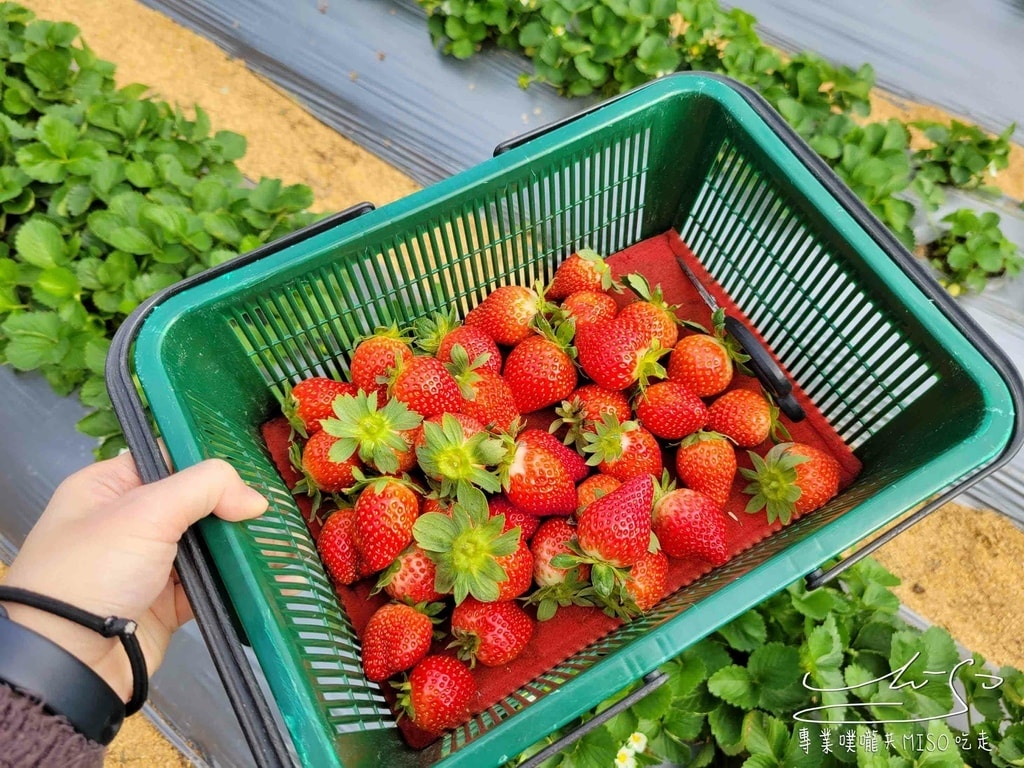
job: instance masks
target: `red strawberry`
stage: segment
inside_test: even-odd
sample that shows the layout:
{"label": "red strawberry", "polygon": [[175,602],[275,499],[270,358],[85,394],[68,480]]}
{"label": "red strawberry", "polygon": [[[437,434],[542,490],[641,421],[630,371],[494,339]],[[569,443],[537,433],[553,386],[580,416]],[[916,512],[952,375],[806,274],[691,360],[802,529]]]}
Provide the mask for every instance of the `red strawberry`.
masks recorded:
{"label": "red strawberry", "polygon": [[530,446],[546,448],[556,455],[569,474],[573,483],[578,483],[587,477],[590,473],[590,469],[583,458],[577,452],[560,442],[554,435],[539,429],[526,429],[519,436],[519,440],[527,442]]}
{"label": "red strawberry", "polygon": [[650,475],[643,475],[626,482],[614,491],[591,504],[581,513],[577,529],[577,537],[580,549],[587,555],[611,566],[624,567],[630,566],[639,561],[650,546],[651,528],[651,514],[654,492],[654,481]]}
{"label": "red strawberry", "polygon": [[631,419],[632,413],[628,399],[621,391],[609,390],[595,384],[588,384],[578,388],[555,410],[559,418],[550,426],[553,432],[564,426],[568,427],[565,439],[566,445],[575,445],[577,449],[581,449],[585,443],[583,434],[594,429],[594,423],[600,420],[605,413],[614,414],[620,422]]}
{"label": "red strawberry", "polygon": [[617,316],[618,319],[639,331],[647,342],[657,341],[663,350],[671,350],[678,340],[678,326],[675,312],[678,307],[665,302],[660,286],[651,289],[645,278],[637,274],[623,276],[623,280],[641,297],[640,301],[634,302],[621,309]]}
{"label": "red strawberry", "polygon": [[358,390],[354,395],[347,395],[336,399],[331,418],[322,420],[323,431],[339,439],[333,457],[349,456],[356,451],[360,460],[383,474],[397,474],[410,468],[410,456],[412,449],[408,437],[414,433],[421,421],[421,416],[411,411],[400,400],[390,400],[378,409],[378,396],[376,392],[368,394]]}
{"label": "red strawberry", "polygon": [[479,305],[469,312],[465,319],[465,324],[479,327],[497,343],[508,346],[514,346],[532,334],[531,323],[540,309],[540,300],[535,291],[521,286],[512,285],[496,288]]}
{"label": "red strawberry", "polygon": [[624,482],[635,477],[646,475],[660,476],[663,468],[661,449],[654,435],[634,421],[619,423],[613,415],[606,414],[593,433],[586,433],[584,451],[590,455],[586,463],[597,467],[599,472],[610,475]]}
{"label": "red strawberry", "polygon": [[759,445],[777,432],[789,437],[784,428],[778,421],[778,409],[760,393],[745,389],[734,389],[722,395],[712,403],[708,410],[707,429],[721,433],[730,438],[741,447],[754,447]]}
{"label": "red strawberry", "polygon": [[520,509],[534,515],[570,514],[576,507],[575,487],[571,476],[558,455],[547,446],[530,442],[529,438],[517,440],[510,449],[501,468],[502,483],[509,500]]}
{"label": "red strawberry", "polygon": [[586,324],[613,319],[618,314],[618,306],[613,297],[606,293],[585,290],[572,293],[562,301],[560,307],[563,314],[568,318],[572,318],[577,329]]}
{"label": "red strawberry", "polygon": [[579,363],[585,373],[597,384],[607,389],[622,390],[637,382],[645,387],[649,378],[664,378],[665,372],[658,359],[666,350],[656,346],[640,330],[616,317],[612,320],[587,324],[577,329],[575,340]]}
{"label": "red strawberry", "polygon": [[741,473],[752,482],[743,491],[753,496],[746,508],[746,512],[755,513],[767,507],[767,521],[781,520],[783,524],[789,523],[792,517],[817,509],[838,494],[839,464],[832,456],[812,446],[800,443],[782,443],[773,447],[763,459],[751,452],[750,456],[753,463],[753,470],[741,469]]}
{"label": "red strawberry", "polygon": [[458,384],[441,361],[431,357],[414,356],[407,359],[395,370],[390,389],[392,397],[406,404],[408,408],[426,418],[443,413],[455,413],[460,411],[464,401]]}
{"label": "red strawberry", "polygon": [[669,564],[665,553],[660,550],[656,552],[645,552],[641,558],[630,570],[626,582],[626,590],[640,612],[645,612],[651,609],[665,596]]}
{"label": "red strawberry", "polygon": [[668,378],[673,381],[677,381],[686,386],[699,397],[711,397],[724,392],[732,381],[734,370],[733,361],[724,343],[710,334],[699,333],[684,337],[676,344],[669,358],[667,369]]}
{"label": "red strawberry", "polygon": [[338,443],[338,439],[321,430],[314,433],[306,443],[301,452],[301,468],[306,480],[306,489],[311,492],[318,491],[329,493],[342,492],[356,482],[354,471],[362,466],[357,456],[351,455],[343,459],[334,460],[331,456],[333,447]]}
{"label": "red strawberry", "polygon": [[559,265],[549,287],[545,293],[549,300],[559,300],[579,291],[607,291],[612,285],[611,271],[604,259],[593,250],[585,249],[571,255]]}
{"label": "red strawberry", "polygon": [[451,628],[454,641],[448,646],[458,648],[458,657],[469,662],[472,667],[477,661],[486,666],[493,667],[502,666],[512,661],[520,655],[533,635],[534,622],[515,600],[492,603],[483,603],[472,598],[468,599],[454,608],[451,617]]}
{"label": "red strawberry", "polygon": [[724,564],[729,558],[726,542],[726,526],[725,519],[716,502],[703,494],[691,489],[684,488],[671,491],[660,498],[654,505],[653,520],[653,529],[663,550],[672,557],[699,556],[716,566]]}
{"label": "red strawberry", "polygon": [[450,656],[432,655],[426,657],[415,666],[406,682],[400,685],[399,707],[408,715],[416,726],[430,733],[439,734],[456,726],[469,718],[471,703],[479,696],[473,675],[465,664]]}
{"label": "red strawberry", "polygon": [[[535,534],[530,547],[534,557],[533,578],[540,587],[553,586],[565,582],[570,569],[557,568],[551,565],[551,559],[560,554],[572,554],[567,543],[575,538],[576,532],[575,528],[567,523],[564,518],[550,518],[543,521]],[[581,581],[589,578],[590,566],[584,563],[575,567]]]}
{"label": "red strawberry", "polygon": [[427,655],[433,639],[433,623],[428,615],[409,605],[398,603],[390,603],[379,608],[367,622],[362,638],[362,664],[367,679],[374,682],[380,682],[394,675],[413,667]]}
{"label": "red strawberry", "polygon": [[732,484],[737,471],[737,460],[735,450],[731,442],[720,433],[700,431],[682,441],[676,456],[676,467],[678,476],[687,487],[704,494],[716,502],[720,508],[724,508],[731,494]]}
{"label": "red strawberry", "polygon": [[673,381],[664,381],[652,385],[638,395],[636,403],[636,414],[640,423],[657,437],[669,440],[678,440],[703,428],[707,419],[707,409],[702,400],[684,385]]}
{"label": "red strawberry", "polygon": [[354,395],[358,390],[355,384],[335,380],[323,377],[313,377],[302,380],[293,386],[288,393],[282,407],[283,412],[296,432],[305,437],[321,429],[320,420],[334,417],[333,404],[338,395]]}
{"label": "red strawberry", "polygon": [[517,408],[522,413],[529,413],[560,402],[571,394],[577,385],[577,371],[572,359],[563,347],[551,339],[536,334],[524,340],[509,353],[504,366],[503,376],[513,394]]}
{"label": "red strawberry", "polygon": [[577,514],[598,499],[619,487],[622,481],[608,474],[597,473],[587,478],[577,486]]}
{"label": "red strawberry", "polygon": [[355,503],[356,519],[356,544],[369,570],[373,572],[388,567],[412,540],[413,526],[420,513],[420,500],[416,493],[405,484],[390,478],[382,478],[363,489]]}
{"label": "red strawberry", "polygon": [[447,366],[459,386],[463,397],[462,412],[476,419],[485,425],[492,425],[502,431],[509,432],[520,416],[512,390],[503,378],[496,373],[470,361],[464,349],[457,347],[452,350],[452,360]]}
{"label": "red strawberry", "polygon": [[479,369],[500,373],[502,365],[501,354],[493,339],[480,328],[459,323],[453,308],[449,314],[441,313],[429,318],[423,318],[416,323],[414,328],[417,346],[427,353],[446,363],[451,361],[453,348],[458,345],[463,348],[470,361],[480,360]]}
{"label": "red strawberry", "polygon": [[361,578],[366,572],[355,544],[355,530],[356,516],[353,508],[335,510],[324,523],[316,541],[317,549],[326,571],[334,584],[349,585]]}
{"label": "red strawberry", "polygon": [[511,600],[527,592],[532,585],[533,565],[533,556],[526,541],[522,537],[516,550],[510,554],[497,557],[496,562],[506,572],[506,579],[498,581],[499,593],[497,601]]}
{"label": "red strawberry", "polygon": [[378,392],[378,402],[382,403],[386,400],[388,383],[393,369],[402,362],[412,357],[412,351],[405,337],[394,327],[387,329],[379,329],[375,334],[364,339],[358,343],[351,355],[350,370],[352,382],[360,389],[367,393]]}
{"label": "red strawberry", "polygon": [[400,554],[396,559],[381,575],[374,588],[374,593],[382,589],[395,600],[413,605],[440,600],[443,596],[435,588],[436,567],[433,562],[419,546],[413,544]]}
{"label": "red strawberry", "polygon": [[503,514],[505,521],[503,531],[508,531],[518,527],[520,530],[521,540],[529,541],[538,528],[540,521],[538,517],[520,510],[504,497],[497,496],[488,500],[488,511],[491,518]]}

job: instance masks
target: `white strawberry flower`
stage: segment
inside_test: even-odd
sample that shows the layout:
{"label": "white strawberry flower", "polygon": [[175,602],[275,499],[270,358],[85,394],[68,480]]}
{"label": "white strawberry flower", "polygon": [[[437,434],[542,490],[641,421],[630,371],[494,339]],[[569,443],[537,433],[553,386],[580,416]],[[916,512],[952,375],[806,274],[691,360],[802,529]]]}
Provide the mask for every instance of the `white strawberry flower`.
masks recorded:
{"label": "white strawberry flower", "polygon": [[633,750],[627,746],[623,746],[618,752],[614,762],[615,768],[637,768],[637,764]]}
{"label": "white strawberry flower", "polygon": [[627,739],[626,746],[634,751],[634,753],[641,753],[645,751],[647,746],[648,740],[645,734],[639,732],[635,732]]}

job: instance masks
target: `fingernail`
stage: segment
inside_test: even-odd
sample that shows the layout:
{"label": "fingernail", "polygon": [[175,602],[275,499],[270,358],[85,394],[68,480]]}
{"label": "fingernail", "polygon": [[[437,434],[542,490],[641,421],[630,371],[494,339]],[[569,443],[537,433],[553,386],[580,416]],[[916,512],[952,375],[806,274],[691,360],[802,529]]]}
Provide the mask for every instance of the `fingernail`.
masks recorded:
{"label": "fingernail", "polygon": [[245,486],[246,497],[244,500],[245,504],[252,507],[254,515],[264,514],[269,505],[267,498],[260,492],[249,486]]}

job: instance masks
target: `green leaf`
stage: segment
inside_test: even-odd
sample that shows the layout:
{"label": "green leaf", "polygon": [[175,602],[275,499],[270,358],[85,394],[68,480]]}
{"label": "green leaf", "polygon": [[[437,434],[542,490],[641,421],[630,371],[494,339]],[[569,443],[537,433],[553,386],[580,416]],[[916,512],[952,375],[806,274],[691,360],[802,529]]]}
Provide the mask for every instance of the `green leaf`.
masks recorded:
{"label": "green leaf", "polygon": [[158,183],[158,179],[157,174],[152,164],[144,160],[136,160],[126,165],[125,170],[125,175],[129,182],[139,188],[150,188],[154,186]]}
{"label": "green leaf", "polygon": [[723,702],[720,706],[708,713],[708,722],[712,734],[726,754],[734,755],[743,749],[743,722],[744,714],[743,710]]}
{"label": "green leaf", "polygon": [[68,262],[65,242],[57,226],[42,217],[34,216],[19,228],[14,241],[16,253],[25,262],[41,268],[48,268],[62,265]]}
{"label": "green leaf", "polygon": [[102,438],[120,434],[121,430],[119,423],[112,409],[100,409],[89,414],[78,422],[76,426],[80,432],[93,437]]}
{"label": "green leaf", "polygon": [[56,156],[62,158],[67,158],[71,149],[78,137],[78,129],[68,120],[52,115],[45,115],[38,121],[36,130],[40,141]]}
{"label": "green leaf", "polygon": [[206,212],[201,214],[202,219],[205,230],[216,239],[233,245],[238,245],[242,238],[243,234],[232,215],[225,213],[210,213]]}
{"label": "green leaf", "polygon": [[86,344],[84,349],[85,363],[87,368],[94,373],[100,376],[105,375],[105,366],[107,354],[110,346],[110,339],[96,337],[89,340]]}
{"label": "green leaf", "polygon": [[277,179],[261,178],[255,189],[252,190],[249,198],[249,202],[252,207],[258,211],[269,213],[276,211],[276,202],[281,190],[281,182]]}
{"label": "green leaf", "polygon": [[758,698],[750,674],[746,668],[735,665],[731,665],[716,672],[708,681],[708,688],[711,693],[730,704],[743,709],[751,709],[757,706]]}
{"label": "green leaf", "polygon": [[69,216],[75,218],[83,214],[91,205],[93,201],[93,193],[91,188],[88,184],[83,183],[76,184],[70,188],[64,202],[67,212]]}
{"label": "green leaf", "polygon": [[179,242],[188,233],[188,219],[183,209],[168,206],[147,204],[141,209],[141,218],[155,225],[160,231],[165,241],[172,242]]}
{"label": "green leaf", "polygon": [[665,716],[672,704],[672,690],[666,682],[631,707],[638,718],[649,720],[658,720]]}
{"label": "green leaf", "polygon": [[63,161],[57,157],[42,143],[33,143],[20,148],[16,153],[16,159],[20,167],[27,175],[36,180],[46,183],[59,183],[68,175]]}
{"label": "green leaf", "polygon": [[101,374],[87,379],[82,385],[79,393],[79,397],[84,406],[91,408],[111,408],[111,403],[107,390],[105,380]]}
{"label": "green leaf", "polygon": [[247,142],[245,137],[240,134],[231,131],[221,130],[216,133],[213,139],[214,144],[217,149],[217,154],[222,162],[229,161],[234,161],[240,159],[245,155],[247,148]]}
{"label": "green leaf", "polygon": [[39,290],[51,296],[63,299],[77,295],[80,289],[80,285],[74,272],[65,267],[51,267],[42,271],[35,283],[34,290]]}
{"label": "green leaf", "polygon": [[59,363],[69,351],[70,344],[63,331],[63,324],[56,313],[47,311],[12,314],[0,327],[9,340],[5,349],[7,362],[19,370],[32,370],[40,367]]}
{"label": "green leaf", "polygon": [[739,651],[753,651],[765,642],[767,635],[767,631],[764,620],[757,611],[750,611],[738,617],[729,624],[719,629],[718,634],[723,637],[730,646]]}
{"label": "green leaf", "polygon": [[216,211],[226,206],[228,202],[228,195],[223,183],[215,179],[207,178],[198,182],[193,189],[192,194],[193,206],[197,212],[209,212]]}
{"label": "green leaf", "polygon": [[122,251],[137,255],[145,255],[153,252],[155,245],[144,232],[134,227],[128,226],[121,217],[110,211],[98,211],[89,215],[88,224],[93,233],[103,241]]}
{"label": "green leaf", "polygon": [[64,88],[67,84],[71,73],[70,69],[72,61],[71,53],[64,49],[42,49],[30,54],[25,60],[25,73],[30,82],[40,90],[46,92],[51,92]]}
{"label": "green leaf", "polygon": [[104,198],[111,192],[114,187],[124,179],[125,164],[121,159],[112,157],[92,158],[91,179],[91,185],[99,197]]}

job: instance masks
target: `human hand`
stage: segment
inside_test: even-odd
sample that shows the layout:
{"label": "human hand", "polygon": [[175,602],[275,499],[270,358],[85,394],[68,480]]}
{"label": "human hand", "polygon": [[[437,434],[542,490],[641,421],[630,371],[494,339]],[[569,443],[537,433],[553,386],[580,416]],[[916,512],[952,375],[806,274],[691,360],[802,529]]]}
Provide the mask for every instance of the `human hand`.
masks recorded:
{"label": "human hand", "polygon": [[[179,539],[190,525],[212,512],[224,520],[237,521],[258,517],[267,509],[267,499],[246,485],[230,465],[220,460],[207,460],[155,483],[143,485],[129,453],[88,467],[67,478],[58,488],[9,570],[5,585],[29,590],[63,601],[104,617],[112,615],[137,621],[137,635],[151,675],[160,664],[172,633],[193,615],[172,567]],[[11,619],[53,640],[96,671],[125,702],[132,693],[132,675],[127,656],[117,638],[109,638],[54,615],[19,604],[4,603]]]}

